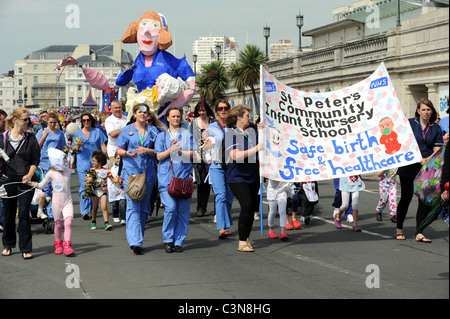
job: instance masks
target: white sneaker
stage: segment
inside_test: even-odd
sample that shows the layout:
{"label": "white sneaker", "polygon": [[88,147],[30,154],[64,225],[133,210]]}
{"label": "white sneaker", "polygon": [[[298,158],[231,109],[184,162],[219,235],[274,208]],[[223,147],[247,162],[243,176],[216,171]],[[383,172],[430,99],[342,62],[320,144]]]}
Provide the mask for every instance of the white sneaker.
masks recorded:
{"label": "white sneaker", "polygon": [[113,218],[113,220],[115,223],[119,223],[120,221],[120,219],[118,218]]}
{"label": "white sneaker", "polygon": [[120,220],[120,224],[123,225],[127,224],[126,223],[126,221],[124,220]]}
{"label": "white sneaker", "polygon": [[38,211],[37,213],[37,217],[41,219],[46,219],[49,217],[44,213],[42,212],[44,211]]}
{"label": "white sneaker", "polygon": [[352,223],[353,223],[353,215],[351,214],[350,213],[347,217],[347,222]]}

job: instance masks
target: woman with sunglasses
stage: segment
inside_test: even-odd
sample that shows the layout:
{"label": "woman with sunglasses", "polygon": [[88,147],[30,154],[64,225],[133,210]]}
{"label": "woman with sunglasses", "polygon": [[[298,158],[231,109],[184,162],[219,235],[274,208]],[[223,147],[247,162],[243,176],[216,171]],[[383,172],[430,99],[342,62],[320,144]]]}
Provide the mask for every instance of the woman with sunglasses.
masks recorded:
{"label": "woman with sunglasses", "polygon": [[134,201],[126,194],[127,207],[126,210],[126,233],[128,242],[135,255],[140,255],[143,251],[143,240],[146,222],[149,209],[151,196],[156,180],[157,163],[155,157],[155,153],[154,146],[158,131],[155,127],[146,123],[149,112],[147,104],[138,104],[133,107],[133,114],[135,118],[135,122],[124,127],[119,136],[116,144],[118,147],[116,154],[120,155],[123,160],[123,168],[121,174],[123,181],[124,188],[127,188],[129,176],[141,174],[145,172],[146,182],[146,188],[145,197],[139,201]]}
{"label": "woman with sunglasses", "polygon": [[[58,113],[55,111],[49,111],[48,116],[47,127],[39,130],[36,135],[37,140],[41,149],[40,166],[44,172],[45,176],[50,168],[50,165],[48,151],[49,148],[54,148],[59,150],[63,150],[66,146],[65,135],[61,130],[57,128],[58,124]],[[51,183],[48,183],[43,190],[45,194],[45,196],[51,198],[52,196],[52,187]],[[39,206],[38,213],[38,217],[42,218],[46,218],[45,214],[42,211],[43,207]],[[48,216],[53,220],[53,216],[50,202],[47,209]]]}
{"label": "woman with sunglasses", "polygon": [[90,197],[83,199],[82,197],[85,191],[85,179],[87,171],[93,167],[92,160],[92,155],[94,151],[101,150],[107,155],[106,143],[108,138],[100,129],[96,128],[96,119],[88,112],[84,112],[81,116],[81,129],[74,134],[72,144],[72,151],[77,153],[77,171],[80,183],[79,195],[80,205],[80,211],[84,220],[89,220],[89,215],[92,209],[92,202]]}
{"label": "woman with sunglasses", "polygon": [[[229,230],[232,224],[231,209],[234,197],[228,185],[226,177],[226,172],[222,166],[224,162],[224,151],[222,147],[225,136],[226,129],[226,119],[231,108],[231,107],[228,101],[224,99],[221,99],[216,101],[214,109],[217,115],[217,121],[209,125],[206,132],[214,139],[214,145],[209,146],[209,147],[213,146],[212,159],[209,172],[215,197],[216,226],[219,233],[219,239],[223,239],[232,234]],[[204,148],[208,148],[207,144]]]}
{"label": "woman with sunglasses", "polygon": [[23,184],[12,184],[5,186],[8,197],[17,196],[12,198],[3,198],[3,205],[5,214],[4,218],[3,233],[2,240],[4,248],[2,252],[2,256],[10,256],[16,245],[16,213],[18,207],[19,226],[18,224],[19,242],[19,248],[22,254],[22,259],[28,259],[32,258],[32,237],[29,213],[31,202],[34,192],[30,191],[31,187],[24,184],[31,181],[39,164],[40,158],[40,151],[38,143],[34,135],[28,132],[28,126],[30,122],[29,111],[25,108],[18,108],[14,110],[11,118],[7,120],[7,127],[13,127],[0,135],[0,147],[9,158],[0,155],[1,165],[1,169],[3,173],[7,178],[7,183],[16,182],[22,182]]}

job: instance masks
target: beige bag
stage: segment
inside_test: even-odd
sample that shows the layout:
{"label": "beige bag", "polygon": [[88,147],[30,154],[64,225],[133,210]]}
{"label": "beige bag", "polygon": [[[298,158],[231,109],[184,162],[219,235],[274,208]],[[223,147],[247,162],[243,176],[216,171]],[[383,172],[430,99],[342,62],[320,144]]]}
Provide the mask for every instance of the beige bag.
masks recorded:
{"label": "beige bag", "polygon": [[132,201],[141,201],[145,197],[146,191],[146,175],[147,174],[143,173],[142,174],[138,174],[133,176],[128,176],[127,192],[126,190],[126,192]]}

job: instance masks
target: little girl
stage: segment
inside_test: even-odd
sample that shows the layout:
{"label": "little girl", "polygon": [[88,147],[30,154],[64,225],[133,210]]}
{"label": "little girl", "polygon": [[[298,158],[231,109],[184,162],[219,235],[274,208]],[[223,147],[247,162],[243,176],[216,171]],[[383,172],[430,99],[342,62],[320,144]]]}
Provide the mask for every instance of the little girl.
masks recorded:
{"label": "little girl", "polygon": [[109,169],[104,168],[107,162],[106,154],[101,151],[93,151],[92,158],[93,168],[96,172],[96,177],[95,181],[91,176],[86,176],[85,179],[86,182],[95,182],[95,189],[91,195],[92,203],[92,209],[91,214],[92,218],[90,228],[95,231],[96,227],[96,217],[98,206],[99,200],[100,198],[101,208],[103,213],[103,217],[105,224],[105,230],[109,230],[113,227],[108,223],[107,198],[107,181],[108,177],[114,183],[118,183],[118,178],[113,178],[111,173]]}
{"label": "little girl", "polygon": [[359,192],[365,189],[366,187],[365,183],[362,180],[360,175],[356,176],[342,177],[339,180],[339,188],[341,191],[342,201],[342,205],[339,210],[335,217],[334,224],[336,228],[341,229],[342,227],[340,219],[343,212],[347,210],[349,206],[350,195],[352,199],[353,215],[353,232],[360,232],[361,228],[357,224],[358,215],[359,209]]}
{"label": "little girl", "polygon": [[[48,151],[49,160],[51,168],[47,173],[41,183],[31,182],[26,182],[30,186],[35,186],[40,189],[42,189],[51,181],[53,190],[52,199],[52,209],[54,217],[54,231],[55,239],[54,244],[55,250],[55,254],[63,254],[66,256],[70,256],[76,254],[72,247],[71,238],[73,214],[73,206],[70,188],[70,184],[71,170],[65,166],[66,160],[66,156],[64,152],[54,148],[49,148]],[[64,243],[62,240],[62,230],[63,220],[64,222]]]}
{"label": "little girl", "polygon": [[381,171],[380,170],[377,174],[379,178],[379,184],[380,198],[376,208],[376,217],[377,221],[382,221],[382,211],[389,202],[390,213],[392,222],[396,224],[397,200],[397,180],[396,182],[397,174],[397,168]]}
{"label": "little girl", "polygon": [[[267,199],[269,203],[268,225],[269,227],[268,238],[273,239],[287,240],[288,236],[285,231],[286,229],[287,216],[286,214],[287,198],[291,196],[292,189],[290,183],[271,180],[269,180],[267,190]],[[280,221],[281,235],[279,236],[274,232],[275,217],[277,210],[280,217]]]}

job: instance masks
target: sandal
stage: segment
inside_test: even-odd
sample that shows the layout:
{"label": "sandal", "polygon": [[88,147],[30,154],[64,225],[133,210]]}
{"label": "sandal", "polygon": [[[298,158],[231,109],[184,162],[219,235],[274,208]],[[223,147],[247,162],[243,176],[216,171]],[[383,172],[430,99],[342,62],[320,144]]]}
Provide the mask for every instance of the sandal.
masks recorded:
{"label": "sandal", "polygon": [[245,245],[239,246],[237,249],[237,251],[244,252],[253,252],[255,251],[252,246],[247,244]]}
{"label": "sandal", "polygon": [[427,238],[423,235],[424,236],[419,239],[416,237],[416,242],[429,243],[433,242],[431,240]]}
{"label": "sandal", "polygon": [[[396,240],[406,240],[406,238],[404,234],[403,233],[401,234],[396,234],[395,236]],[[404,238],[399,238],[399,237],[403,237]]]}
{"label": "sandal", "polygon": [[217,238],[221,239],[224,239],[227,235],[225,230],[221,231],[219,231],[219,237]]}
{"label": "sandal", "polygon": [[[22,252],[22,258],[25,260],[32,259],[33,257],[30,252]],[[28,254],[28,256],[24,256],[27,254]]]}
{"label": "sandal", "polygon": [[12,249],[10,248],[6,249],[8,248],[4,248],[4,250],[2,252],[2,256],[11,256],[12,254]]}

